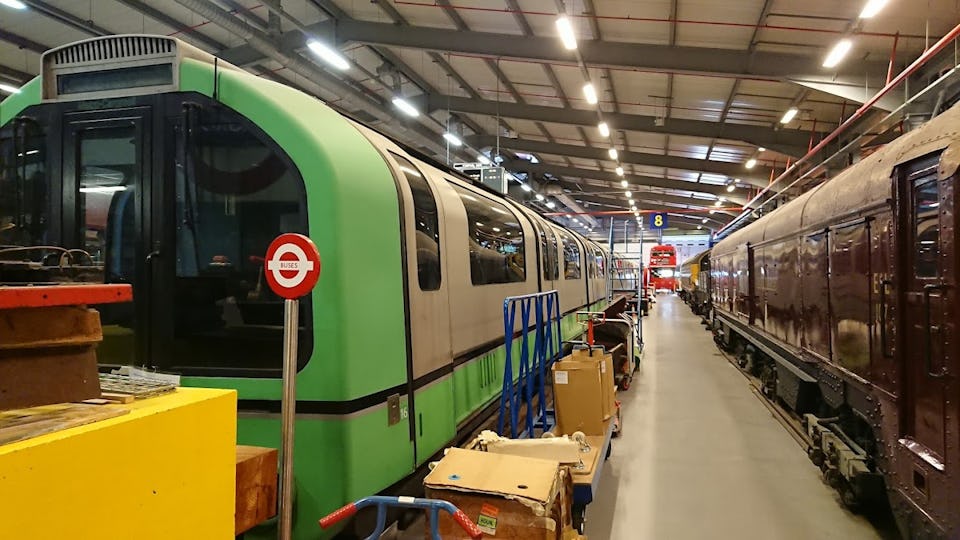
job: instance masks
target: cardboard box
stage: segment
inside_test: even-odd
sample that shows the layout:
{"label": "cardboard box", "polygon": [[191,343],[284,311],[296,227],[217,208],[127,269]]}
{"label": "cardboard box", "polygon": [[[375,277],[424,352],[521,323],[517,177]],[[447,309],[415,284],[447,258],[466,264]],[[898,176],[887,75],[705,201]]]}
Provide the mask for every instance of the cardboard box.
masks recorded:
{"label": "cardboard box", "polygon": [[[563,530],[569,520],[569,493],[573,492],[569,473],[554,461],[452,448],[424,480],[426,497],[451,502],[466,514],[484,530],[486,536],[519,540],[561,540]],[[450,516],[442,512],[439,527],[440,536],[446,540],[465,540],[469,538]]]}
{"label": "cardboard box", "polygon": [[604,431],[604,402],[599,362],[591,361],[570,360],[569,357],[555,363],[553,369],[554,406],[557,420],[557,434],[571,435],[578,431],[588,435],[602,435]]}
{"label": "cardboard box", "polygon": [[585,348],[581,349],[574,349],[570,357],[572,360],[589,361],[594,361],[600,363],[600,368],[602,387],[602,396],[605,418],[610,418],[615,414],[616,410],[615,384],[614,377],[613,358],[612,354],[605,352],[602,347],[596,347],[589,349]]}

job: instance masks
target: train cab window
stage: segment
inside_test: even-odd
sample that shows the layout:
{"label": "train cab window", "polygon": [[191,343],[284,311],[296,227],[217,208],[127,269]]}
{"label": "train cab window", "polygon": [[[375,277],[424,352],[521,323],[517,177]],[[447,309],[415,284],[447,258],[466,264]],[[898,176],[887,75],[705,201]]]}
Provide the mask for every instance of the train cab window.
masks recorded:
{"label": "train cab window", "polygon": [[[49,205],[49,182],[45,166],[46,158],[44,133],[39,126],[31,122],[14,120],[0,131],[0,249],[21,246],[48,245]],[[8,258],[0,254],[0,259]]]}
{"label": "train cab window", "polygon": [[581,258],[580,249],[575,239],[564,232],[560,233],[562,240],[565,266],[564,275],[565,279],[581,279]]}
{"label": "train cab window", "polygon": [[432,191],[428,183],[420,171],[408,160],[391,152],[391,156],[396,160],[407,181],[413,195],[414,207],[414,216],[416,223],[416,245],[418,276],[419,287],[423,291],[434,291],[440,288],[441,276],[439,230],[439,223],[437,205]]}
{"label": "train cab window", "polygon": [[[80,218],[83,222],[81,228],[83,248],[97,265],[104,265],[107,252],[117,253],[117,257],[111,257],[110,265],[106,269],[108,282],[131,282],[134,271],[136,235],[122,230],[133,225],[133,208],[140,167],[137,154],[136,129],[132,126],[85,129],[78,134],[78,192],[77,197]],[[107,232],[107,221],[112,220],[113,227]]]}
{"label": "train cab window", "polygon": [[480,285],[518,282],[526,281],[523,232],[519,220],[505,205],[451,183],[457,192],[466,210],[472,285]]}
{"label": "train cab window", "polygon": [[540,239],[543,271],[543,280],[552,281],[559,279],[559,269],[558,260],[559,256],[557,240],[552,231],[547,231],[541,228],[539,235]]}
{"label": "train cab window", "polygon": [[[279,352],[283,333],[283,300],[271,292],[265,281],[263,257],[271,241],[282,232],[307,233],[305,189],[300,173],[261,131],[233,111],[214,103],[202,106],[187,106],[182,120],[175,123],[176,154],[175,183],[175,237],[176,258],[170,298],[173,330],[173,341],[167,368],[183,371],[253,370],[267,375],[281,368]],[[300,310],[300,366],[304,366],[312,350],[309,295]]]}
{"label": "train cab window", "polygon": [[939,220],[939,184],[935,174],[912,180],[914,213],[914,230],[915,274],[917,278],[926,278],[937,277],[938,273],[939,245],[940,241]]}
{"label": "train cab window", "polygon": [[597,276],[603,278],[606,274],[606,270],[605,265],[606,261],[602,251],[598,248],[594,248],[594,257],[596,262],[597,272]]}

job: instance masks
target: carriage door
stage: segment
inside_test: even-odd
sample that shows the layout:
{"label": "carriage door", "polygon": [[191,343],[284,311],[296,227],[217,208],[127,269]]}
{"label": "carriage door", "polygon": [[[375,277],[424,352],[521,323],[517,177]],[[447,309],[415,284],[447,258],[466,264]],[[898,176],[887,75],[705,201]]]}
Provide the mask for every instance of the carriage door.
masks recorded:
{"label": "carriage door", "polygon": [[917,495],[924,498],[935,508],[945,503],[942,493],[938,493],[945,465],[947,402],[947,388],[953,374],[950,365],[955,359],[951,353],[955,322],[955,309],[950,305],[956,301],[953,233],[953,179],[938,180],[939,153],[905,164],[900,175],[901,192],[901,243],[898,251],[903,260],[900,268],[903,273],[904,335],[898,350],[903,354],[905,382],[905,422],[901,428],[904,435],[900,444],[912,452],[913,471],[900,470]]}
{"label": "carriage door", "polygon": [[103,282],[108,283],[124,283],[133,285],[135,303],[99,306],[104,338],[98,350],[99,363],[127,365],[147,362],[149,347],[147,340],[149,324],[149,277],[146,272],[146,259],[151,243],[148,206],[149,196],[145,191],[150,187],[150,144],[144,144],[150,133],[151,107],[133,108],[66,114],[63,119],[63,159],[62,163],[63,233],[65,245],[83,249],[95,265],[103,266]]}

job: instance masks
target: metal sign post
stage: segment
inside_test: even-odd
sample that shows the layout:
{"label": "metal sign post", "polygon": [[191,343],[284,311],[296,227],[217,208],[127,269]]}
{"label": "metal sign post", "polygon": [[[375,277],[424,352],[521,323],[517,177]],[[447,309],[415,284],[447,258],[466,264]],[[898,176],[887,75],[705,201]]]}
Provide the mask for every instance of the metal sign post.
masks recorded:
{"label": "metal sign post", "polygon": [[319,253],[315,245],[308,237],[298,234],[282,234],[270,244],[266,256],[266,279],[272,291],[284,299],[284,334],[281,415],[280,484],[278,539],[290,540],[292,536],[293,506],[292,499],[294,482],[293,467],[294,432],[296,409],[296,385],[299,320],[299,298],[309,293],[316,284],[320,274],[321,264]]}

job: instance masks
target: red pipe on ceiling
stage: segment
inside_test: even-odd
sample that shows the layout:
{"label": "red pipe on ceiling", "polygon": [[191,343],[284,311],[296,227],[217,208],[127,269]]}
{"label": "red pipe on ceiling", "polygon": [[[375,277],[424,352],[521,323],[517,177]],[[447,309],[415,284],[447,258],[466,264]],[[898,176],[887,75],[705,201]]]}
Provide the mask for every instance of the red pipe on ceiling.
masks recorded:
{"label": "red pipe on ceiling", "polygon": [[[773,186],[786,178],[799,167],[815,155],[845,131],[883,97],[916,71],[954,40],[960,37],[960,23],[924,52],[920,56],[860,107],[847,119],[815,146],[805,155],[794,163],[792,167],[788,167],[775,181],[762,190],[746,205],[748,209],[718,232],[719,235],[735,224],[747,214],[752,211],[750,208],[761,196],[770,191]],[[823,166],[822,162],[811,170],[816,170]]]}

